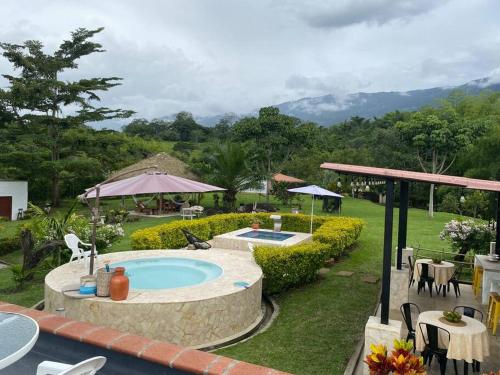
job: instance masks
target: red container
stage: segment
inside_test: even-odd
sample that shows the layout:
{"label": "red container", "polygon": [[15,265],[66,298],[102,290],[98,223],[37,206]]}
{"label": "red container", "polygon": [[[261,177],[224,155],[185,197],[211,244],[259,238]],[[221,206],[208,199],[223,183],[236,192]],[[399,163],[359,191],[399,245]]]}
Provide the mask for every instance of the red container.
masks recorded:
{"label": "red container", "polygon": [[124,275],[125,269],[124,267],[116,267],[114,273],[113,277],[111,278],[109,291],[111,299],[117,301],[126,300],[128,295],[129,289],[129,281],[128,277]]}

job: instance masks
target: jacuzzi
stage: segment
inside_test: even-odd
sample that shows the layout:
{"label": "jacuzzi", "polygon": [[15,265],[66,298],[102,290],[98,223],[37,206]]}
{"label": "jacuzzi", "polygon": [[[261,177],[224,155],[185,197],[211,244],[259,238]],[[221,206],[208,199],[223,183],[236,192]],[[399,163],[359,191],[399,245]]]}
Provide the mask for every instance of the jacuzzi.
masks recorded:
{"label": "jacuzzi", "polygon": [[185,346],[200,348],[219,344],[245,334],[255,328],[261,322],[263,314],[261,305],[262,289],[262,271],[255,263],[251,254],[242,252],[231,253],[226,250],[212,249],[208,251],[176,250],[151,250],[122,252],[100,255],[96,269],[104,266],[104,261],[109,260],[112,267],[123,266],[130,280],[130,292],[126,301],[113,301],[109,298],[95,297],[79,299],[64,291],[75,287],[85,271],[83,261],[72,262],[61,266],[50,272],[45,279],[45,310],[53,313],[59,308],[63,307],[67,317],[140,335]]}
{"label": "jacuzzi", "polygon": [[151,290],[170,289],[184,287],[189,287],[209,282],[219,277],[223,274],[223,269],[215,263],[189,258],[163,257],[157,258],[143,258],[114,263],[110,265],[112,268],[119,267],[124,267],[126,276],[129,277],[130,289],[137,290]]}

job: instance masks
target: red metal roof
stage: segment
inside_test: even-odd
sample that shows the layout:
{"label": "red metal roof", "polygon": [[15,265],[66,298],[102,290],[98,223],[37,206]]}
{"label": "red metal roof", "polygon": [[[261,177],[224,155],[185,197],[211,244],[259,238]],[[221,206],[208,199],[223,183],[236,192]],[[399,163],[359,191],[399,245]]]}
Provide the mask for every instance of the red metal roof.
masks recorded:
{"label": "red metal roof", "polygon": [[297,183],[304,183],[305,181],[295,177],[289,176],[279,173],[273,175],[273,180],[277,181],[278,182]]}
{"label": "red metal roof", "polygon": [[463,187],[469,189],[491,191],[500,192],[500,181],[474,179],[463,177],[427,173],[392,169],[353,165],[324,162],[320,167],[324,169],[328,169],[343,173],[360,175],[373,177],[388,178],[399,180],[404,180],[445,185],[449,185]]}

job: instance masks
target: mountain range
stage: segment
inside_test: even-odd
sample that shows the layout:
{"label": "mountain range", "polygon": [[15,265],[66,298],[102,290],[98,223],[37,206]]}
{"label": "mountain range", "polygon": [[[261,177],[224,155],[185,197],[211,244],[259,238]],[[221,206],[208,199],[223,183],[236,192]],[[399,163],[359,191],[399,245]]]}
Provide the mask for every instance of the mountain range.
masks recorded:
{"label": "mountain range", "polygon": [[[417,110],[424,106],[437,104],[439,100],[448,97],[451,92],[458,89],[469,95],[475,95],[484,90],[500,91],[500,79],[482,78],[458,86],[438,87],[417,90],[405,91],[375,92],[371,93],[361,92],[349,94],[341,97],[330,94],[316,97],[308,97],[273,105],[279,108],[281,113],[296,117],[306,121],[312,121],[324,126],[329,126],[338,124],[355,116],[367,118],[380,117],[389,112],[396,111],[412,111]],[[228,113],[210,116],[197,116],[194,112],[193,117],[199,124],[210,127],[216,125],[222,118],[229,117],[233,122],[245,116],[257,116],[258,110],[256,109],[247,113]],[[97,128],[105,128],[118,130],[131,120],[118,122],[111,120],[91,125]],[[163,120],[171,120],[175,119],[175,114],[159,117]]]}
{"label": "mountain range", "polygon": [[[340,123],[354,116],[358,116],[366,118],[379,117],[391,111],[412,111],[417,110],[423,106],[436,104],[438,100],[446,98],[454,90],[458,89],[469,95],[477,94],[483,90],[500,91],[500,82],[496,82],[489,78],[482,78],[459,86],[447,87],[439,87],[401,92],[397,91],[368,93],[362,92],[350,94],[343,97],[338,97],[330,94],[322,96],[303,98],[274,105],[283,113],[307,121],[313,121],[321,125],[328,126]],[[226,115],[218,115],[214,116],[194,116],[198,123],[207,126],[213,126]],[[257,110],[247,114],[229,114],[234,118],[257,114]]]}

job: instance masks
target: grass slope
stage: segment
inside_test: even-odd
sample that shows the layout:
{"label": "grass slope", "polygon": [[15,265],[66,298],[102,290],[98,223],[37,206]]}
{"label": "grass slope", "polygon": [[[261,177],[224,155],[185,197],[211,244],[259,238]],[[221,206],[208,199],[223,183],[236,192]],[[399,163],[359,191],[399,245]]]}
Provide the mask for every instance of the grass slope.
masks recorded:
{"label": "grass slope", "polygon": [[[318,281],[305,287],[292,290],[275,297],[280,307],[280,314],[269,330],[244,343],[217,352],[241,360],[276,368],[296,374],[341,374],[346,364],[363,332],[366,321],[376,305],[380,285],[365,284],[361,280],[364,275],[381,275],[381,267],[384,215],[384,207],[362,200],[345,198],[342,215],[364,218],[366,225],[355,248]],[[440,241],[438,235],[444,224],[451,219],[452,215],[438,212],[432,220],[428,218],[425,210],[409,209],[408,244],[437,249],[448,247],[446,243]],[[43,298],[43,272],[22,291],[13,293],[10,269],[0,270],[0,299],[29,307]],[[130,250],[130,235],[134,230],[174,220],[175,218],[156,219],[146,218],[139,221],[124,224],[125,236],[106,251],[123,251]],[[265,198],[252,194],[240,194],[239,202],[250,203],[256,200],[263,202]],[[1,258],[12,263],[21,263],[20,251]],[[9,233],[14,233],[18,223],[1,223]],[[335,276],[337,272],[343,270],[356,272],[349,278]],[[212,203],[212,194],[204,196],[202,204],[209,207]],[[119,200],[107,200],[106,208],[118,207]],[[395,210],[395,224],[393,248],[396,244],[397,232],[397,210]],[[304,197],[305,214],[309,213],[310,197]],[[321,213],[321,201],[315,203],[315,212]],[[87,212],[82,208],[78,209]]]}
{"label": "grass slope", "polygon": [[[272,326],[265,332],[248,341],[229,348],[219,350],[218,354],[226,355],[237,359],[272,367],[296,374],[341,374],[361,337],[368,317],[373,311],[379,292],[379,285],[365,284],[361,280],[364,275],[381,275],[384,214],[384,207],[365,201],[346,198],[344,203],[342,215],[360,217],[367,221],[356,248],[319,281],[314,284],[287,292],[277,297],[276,301],[280,307],[280,314]],[[450,214],[437,213],[434,219],[429,219],[425,211],[412,209],[409,211],[408,244],[419,244],[431,248],[440,249],[447,245],[438,239],[438,235],[444,224],[452,218]],[[336,276],[337,272],[342,270],[356,272],[351,278]],[[397,239],[397,209],[395,215],[394,247]],[[318,213],[321,208],[319,201],[315,206]]]}

